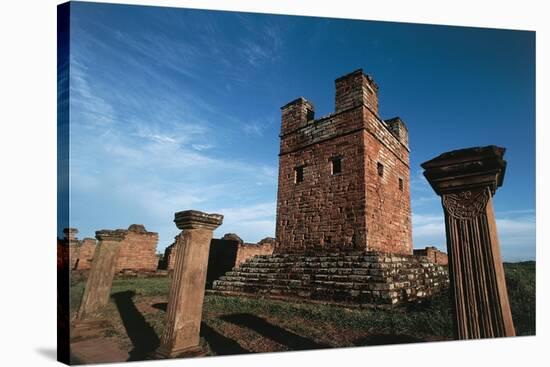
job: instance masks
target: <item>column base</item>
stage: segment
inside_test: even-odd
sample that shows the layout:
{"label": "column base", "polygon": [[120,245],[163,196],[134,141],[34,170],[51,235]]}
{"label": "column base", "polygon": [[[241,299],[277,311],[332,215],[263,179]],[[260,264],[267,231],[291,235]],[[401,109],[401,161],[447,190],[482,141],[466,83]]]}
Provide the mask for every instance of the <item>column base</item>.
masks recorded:
{"label": "column base", "polygon": [[81,320],[77,319],[71,321],[70,336],[70,341],[75,342],[99,337],[104,336],[106,331],[113,327],[107,320],[103,319]]}
{"label": "column base", "polygon": [[153,352],[149,355],[149,359],[163,359],[180,358],[201,357],[206,356],[208,351],[207,345],[203,344],[199,344],[201,345],[189,347],[181,349],[169,351],[160,348]]}

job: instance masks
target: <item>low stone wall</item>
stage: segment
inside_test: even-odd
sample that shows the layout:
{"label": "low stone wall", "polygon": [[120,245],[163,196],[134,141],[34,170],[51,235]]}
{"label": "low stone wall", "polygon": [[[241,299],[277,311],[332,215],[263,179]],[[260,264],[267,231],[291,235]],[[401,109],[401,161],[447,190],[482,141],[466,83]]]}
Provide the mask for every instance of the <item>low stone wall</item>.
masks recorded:
{"label": "low stone wall", "polygon": [[257,255],[271,255],[273,252],[275,247],[276,241],[274,238],[265,238],[256,244],[248,243],[240,243],[237,250],[236,260],[233,266],[238,267],[248,259]]}
{"label": "low stone wall", "polygon": [[[265,238],[256,244],[246,243],[237,235],[233,233],[227,233],[220,239],[211,239],[206,282],[206,288],[211,288],[214,281],[222,276],[233,268],[237,267],[249,259],[257,255],[267,255],[272,254],[275,247],[276,241],[274,238]],[[158,263],[158,269],[169,272],[173,271],[177,249],[177,236],[174,243],[167,247],[162,258]]]}
{"label": "low stone wall", "polygon": [[[137,224],[133,224],[126,230],[119,230],[125,232],[125,238],[122,242],[116,266],[116,273],[155,272],[159,263],[156,251],[158,237],[157,233],[147,231],[143,225]],[[68,247],[69,257],[70,269],[74,271],[85,272],[91,268],[97,242],[95,238],[86,238],[79,240],[75,237],[79,230],[72,228],[65,230],[65,238],[61,240],[61,243]]]}
{"label": "low stone wall", "polygon": [[448,273],[446,267],[430,262],[426,257],[410,255],[395,255],[376,252],[335,252],[311,256],[292,254],[259,255],[249,259],[213,283],[213,290],[223,292],[261,295],[279,297],[295,297],[316,300],[332,301],[342,303],[367,304],[387,304],[392,305],[402,302],[416,301],[429,297],[448,285]]}
{"label": "low stone wall", "polygon": [[427,257],[430,262],[441,265],[448,265],[448,256],[446,253],[439,250],[435,247],[431,246],[424,249],[414,249],[413,252],[414,255]]}
{"label": "low stone wall", "polygon": [[175,262],[176,246],[178,236],[176,236],[173,243],[165,248],[164,254],[158,263],[158,270],[161,270],[172,271],[174,267]]}
{"label": "low stone wall", "polygon": [[78,258],[74,265],[73,270],[90,270],[94,254],[96,247],[96,240],[93,238],[84,238],[83,240],[79,241]]}
{"label": "low stone wall", "polygon": [[[209,258],[209,267],[218,266],[216,262],[220,258],[224,257],[224,263],[230,262],[231,266],[224,271],[228,271],[233,267],[237,267],[251,257],[258,255],[268,255],[272,254],[276,244],[276,240],[270,237],[266,237],[257,243],[245,243],[237,234],[231,233],[227,233],[220,239],[212,239]],[[174,243],[167,247],[162,258],[158,263],[158,269],[172,271],[174,266],[174,262],[177,250],[176,246],[177,238],[176,236]],[[223,275],[223,272],[218,275]]]}
{"label": "low stone wall", "polygon": [[156,250],[158,239],[158,233],[147,231],[143,225],[132,224],[126,232],[126,236],[121,245],[116,267],[116,272],[133,271],[153,272],[157,269],[158,263],[158,259],[156,255]]}
{"label": "low stone wall", "polygon": [[206,288],[211,288],[213,281],[224,275],[226,272],[231,270],[235,265],[235,259],[237,258],[238,250],[240,244],[237,239],[229,238],[225,235],[222,239],[211,239],[206,281]]}

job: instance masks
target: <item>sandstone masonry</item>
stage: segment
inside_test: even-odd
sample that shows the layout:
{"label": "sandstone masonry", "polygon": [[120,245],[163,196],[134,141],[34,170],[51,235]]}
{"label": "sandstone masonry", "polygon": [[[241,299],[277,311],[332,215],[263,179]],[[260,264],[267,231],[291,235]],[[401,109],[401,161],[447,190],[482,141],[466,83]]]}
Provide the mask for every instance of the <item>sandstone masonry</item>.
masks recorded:
{"label": "sandstone masonry", "polygon": [[430,248],[418,255],[413,255],[411,226],[409,149],[407,128],[399,117],[383,121],[378,114],[378,87],[371,77],[358,70],[336,80],[336,105],[334,113],[316,120],[312,103],[301,97],[282,107],[282,113],[276,229],[273,254],[257,255],[237,264],[232,270],[213,283],[213,291],[225,294],[248,294],[285,298],[294,297],[304,299],[359,304],[394,304],[405,301],[416,301],[430,296],[449,284],[447,268],[439,264],[445,259]]}
{"label": "sandstone masonry", "polygon": [[[158,264],[158,259],[156,255],[156,249],[159,235],[155,232],[148,232],[142,224],[131,224],[127,230],[118,229],[126,234],[121,244],[116,263],[115,271],[118,273],[155,272]],[[70,270],[87,271],[91,269],[92,264],[97,245],[96,239],[92,238],[85,238],[79,241],[76,236],[79,231],[75,228],[69,228],[64,230],[65,237],[62,241],[69,249]]]}
{"label": "sandstone masonry", "polygon": [[448,265],[448,256],[446,253],[439,250],[435,247],[431,246],[424,249],[414,249],[413,251],[414,255],[427,257],[430,262],[441,265]]}
{"label": "sandstone masonry", "polygon": [[340,303],[367,304],[385,304],[392,305],[401,302],[419,301],[426,298],[448,285],[448,275],[446,267],[432,263],[425,257],[420,256],[388,254],[377,252],[348,251],[342,252],[318,253],[313,255],[289,254],[260,255],[249,259],[214,282],[214,290],[228,294],[237,293],[249,293],[271,297],[289,297],[323,301],[334,301]]}
{"label": "sandstone masonry", "polygon": [[141,272],[153,272],[157,269],[158,261],[156,254],[156,250],[158,239],[158,233],[147,231],[143,225],[139,224],[134,224],[128,227],[125,241],[122,243],[116,266],[116,272],[134,271]]}
{"label": "sandstone masonry", "polygon": [[[210,287],[213,281],[217,279],[233,268],[239,266],[247,260],[257,255],[268,255],[272,254],[275,247],[276,241],[274,238],[267,237],[256,243],[245,243],[237,234],[231,233],[227,233],[220,239],[212,239],[209,256],[208,263],[207,286]],[[177,244],[178,238],[176,235],[175,242],[166,248],[162,259],[159,264],[159,269],[164,270],[173,271],[177,252]]]}
{"label": "sandstone masonry", "polygon": [[407,128],[399,117],[383,121],[378,114],[378,87],[371,77],[358,70],[336,80],[335,112],[319,119],[314,119],[314,107],[312,103],[301,97],[282,107],[282,119],[280,148],[276,232],[277,242],[276,253],[297,253],[312,249],[327,250],[373,250],[391,253],[412,254],[409,153]]}

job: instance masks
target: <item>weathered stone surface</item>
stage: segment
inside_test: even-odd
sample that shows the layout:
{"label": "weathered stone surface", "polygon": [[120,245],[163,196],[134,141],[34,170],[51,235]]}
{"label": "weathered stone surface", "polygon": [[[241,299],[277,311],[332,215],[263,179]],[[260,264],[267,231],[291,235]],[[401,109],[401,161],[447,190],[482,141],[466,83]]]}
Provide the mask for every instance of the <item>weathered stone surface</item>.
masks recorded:
{"label": "weathered stone surface", "polygon": [[174,242],[165,248],[163,255],[158,265],[158,269],[163,270],[169,271],[169,272],[173,270],[175,261],[176,249],[176,245],[178,241],[179,233],[178,235],[174,237]]}
{"label": "weathered stone surface", "polygon": [[240,244],[244,243],[244,242],[237,234],[233,233],[227,233],[220,239],[228,241],[234,241]]}
{"label": "weathered stone surface", "polygon": [[502,185],[506,166],[503,156],[505,149],[494,146],[487,146],[453,151],[445,153],[423,164],[424,174],[437,194],[441,196],[445,217],[451,288],[453,292],[457,338],[462,339],[488,338],[515,335],[507,293],[492,200],[497,188]]}
{"label": "weathered stone surface", "polygon": [[126,238],[120,249],[116,267],[116,272],[153,272],[157,269],[158,263],[156,252],[158,240],[158,233],[147,231],[144,225],[140,224],[131,224],[126,232]]}
{"label": "weathered stone surface", "polygon": [[[256,255],[267,255],[273,253],[276,243],[275,238],[269,237],[264,238],[256,244],[252,243],[245,243],[237,234],[229,233],[224,235],[221,239],[212,239],[208,264],[207,287],[211,286],[213,281],[217,279],[232,268],[238,266],[248,259]],[[171,271],[174,269],[175,259],[177,251],[177,236],[175,242],[166,248],[162,260],[159,265],[159,269]]]}
{"label": "weathered stone surface", "polygon": [[234,264],[235,268],[239,266],[248,259],[254,256],[259,255],[269,255],[273,253],[277,241],[273,238],[266,237],[256,244],[248,243],[240,243],[237,250],[236,259]]}
{"label": "weathered stone surface", "polygon": [[264,295],[272,295],[359,304],[394,304],[419,300],[430,296],[448,284],[447,268],[431,262],[425,257],[408,255],[395,256],[391,254],[375,252],[334,252],[329,254],[320,252],[315,255],[289,254],[258,255],[249,259],[213,283],[213,290],[224,292],[249,293]]}
{"label": "weathered stone surface", "polygon": [[93,258],[96,248],[97,243],[96,239],[92,238],[85,238],[79,242],[78,249],[78,257],[77,261],[74,265],[73,269],[78,270],[87,270],[91,269],[92,261],[93,263]]}
{"label": "weathered stone surface", "polygon": [[[143,224],[131,224],[127,230],[117,229],[119,234],[124,235],[125,240],[122,243],[117,260],[116,269],[116,273],[151,273],[156,271],[158,264],[158,259],[156,253],[158,238],[158,234],[154,232],[148,232]],[[77,229],[72,229],[71,239],[67,240],[70,248],[70,258],[71,270],[85,271],[90,270],[96,246],[96,240],[92,238],[86,238],[80,241],[76,237]]]}
{"label": "weathered stone surface", "polygon": [[431,246],[423,249],[414,249],[413,254],[417,256],[422,256],[427,257],[430,262],[435,263],[441,265],[448,265],[448,255],[445,253],[437,249],[436,247]]}
{"label": "weathered stone surface", "polygon": [[209,214],[194,210],[188,210],[186,211],[181,211],[176,213],[174,221],[177,227],[182,230],[189,229],[201,229],[201,228],[213,230],[218,227],[222,223],[223,219],[223,215],[217,214]]}
{"label": "weathered stone surface", "polygon": [[157,356],[169,358],[188,353],[196,353],[200,349],[199,340],[200,326],[206,279],[209,250],[213,230],[222,224],[223,216],[218,214],[208,214],[193,210],[175,213],[175,224],[183,231],[177,238],[177,249],[173,276],[168,301],[165,327],[161,339],[161,344],[156,353]]}
{"label": "weathered stone surface", "polygon": [[[282,116],[276,229],[277,253],[313,251],[350,250],[374,250],[393,253],[412,254],[412,244],[410,200],[408,132],[403,121],[397,118],[386,121],[381,120],[378,115],[378,87],[371,77],[358,70],[336,80],[336,113],[314,120],[314,106],[302,97],[282,107]],[[303,181],[297,180],[298,168]],[[335,163],[342,171],[334,172]]]}
{"label": "weathered stone surface", "polygon": [[78,233],[79,232],[77,228],[64,228],[63,231],[65,237],[64,238],[69,240],[73,240],[76,239],[76,236]]}
{"label": "weathered stone surface", "polygon": [[102,307],[106,305],[108,301],[115,272],[117,259],[121,244],[126,235],[126,231],[122,230],[103,230],[96,232],[96,237],[99,241],[94,256],[90,273],[87,280],[84,292],[77,315],[77,319],[83,319],[88,315],[98,311]]}

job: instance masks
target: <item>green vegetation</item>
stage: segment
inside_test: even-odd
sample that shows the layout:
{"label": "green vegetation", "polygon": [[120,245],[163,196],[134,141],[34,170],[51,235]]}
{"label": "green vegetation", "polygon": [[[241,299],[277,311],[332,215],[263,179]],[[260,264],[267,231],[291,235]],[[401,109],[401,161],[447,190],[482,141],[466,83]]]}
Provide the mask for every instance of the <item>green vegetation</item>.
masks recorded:
{"label": "green vegetation", "polygon": [[[209,341],[212,354],[222,354],[275,351],[329,347],[340,347],[411,342],[449,340],[453,339],[452,312],[448,292],[444,292],[424,303],[392,308],[346,308],[333,305],[277,301],[269,299],[212,295],[205,296],[203,320],[204,337]],[[131,302],[149,325],[160,335],[163,328],[164,313],[170,282],[170,278],[117,278],[113,284],[112,294],[132,291]],[[512,311],[518,335],[535,335],[535,262],[505,264],[506,276]],[[131,342],[126,332],[119,308],[113,298],[100,316],[110,319],[114,327],[113,333],[125,348],[131,348]],[[75,312],[83,292],[84,282],[76,280],[71,289],[71,312]]]}
{"label": "green vegetation", "polygon": [[512,313],[517,335],[536,335],[536,262],[532,261],[526,262],[512,263],[504,263],[505,273],[507,286]]}

